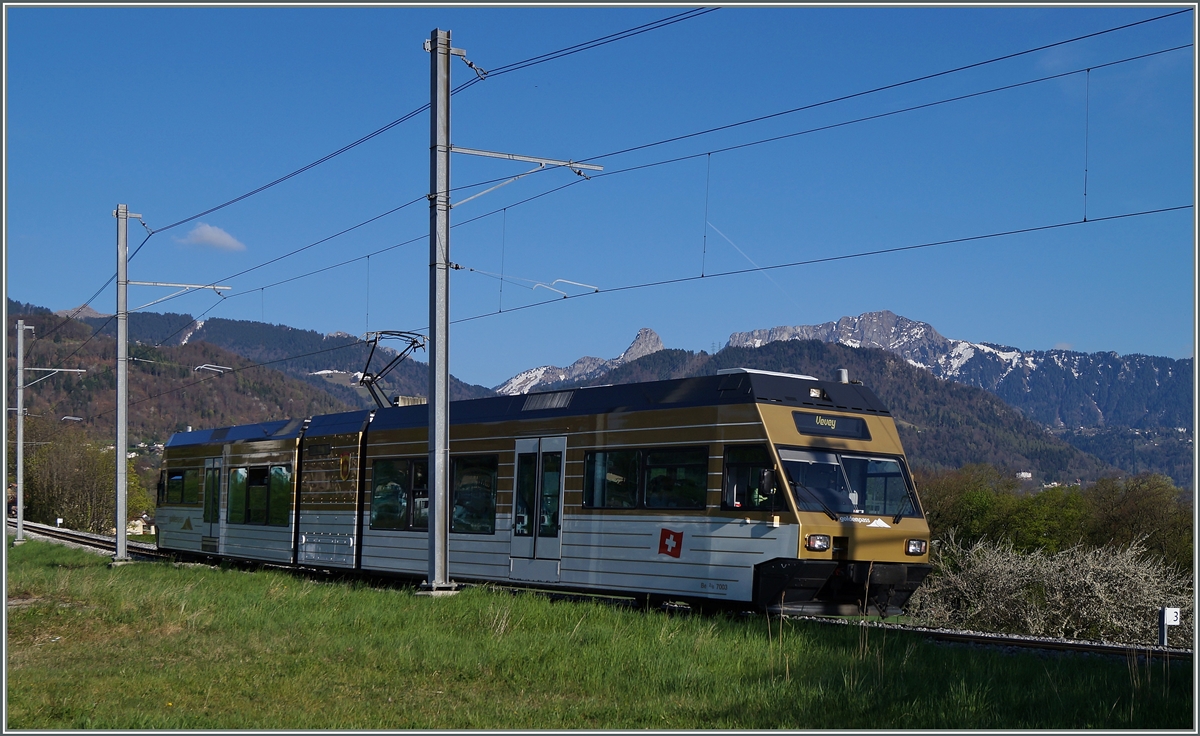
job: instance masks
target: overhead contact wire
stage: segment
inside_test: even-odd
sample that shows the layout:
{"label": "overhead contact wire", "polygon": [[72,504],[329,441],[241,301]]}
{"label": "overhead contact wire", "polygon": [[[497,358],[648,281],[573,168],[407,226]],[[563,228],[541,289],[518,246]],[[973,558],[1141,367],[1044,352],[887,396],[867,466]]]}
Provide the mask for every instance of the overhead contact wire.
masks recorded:
{"label": "overhead contact wire", "polygon": [[[1066,44],[1153,22],[1192,11],[1189,8],[1045,45],[908,80],[759,117],[596,156],[586,160],[595,160],[752,123],[787,114],[910,84],[1009,59]],[[495,76],[520,68],[556,58],[593,47],[588,45],[611,38],[615,40],[662,27],[716,10],[712,8],[701,11],[688,11],[621,32],[497,68],[491,74]],[[429,109],[426,104],[348,145],[312,163],[255,190],[210,209],[150,233],[161,232],[214,212],[289,179],[359,145]],[[455,188],[451,191],[502,181],[507,176],[485,182]],[[451,91],[453,94],[479,81],[478,77]],[[83,306],[89,304],[115,279],[115,275]]]}
{"label": "overhead contact wire", "polygon": [[[331,153],[259,187],[206,210],[172,223],[155,231],[160,232],[172,229],[237,203],[273,187],[316,167],[373,139],[420,114],[429,110],[429,102],[419,107]],[[501,67],[489,73],[492,77],[538,64],[653,30],[715,10],[716,8],[700,12],[690,11],[594,40]],[[468,83],[452,91],[453,94],[472,85]]]}
{"label": "overhead contact wire", "polygon": [[[641,289],[759,272],[839,261],[929,248],[1045,231],[1101,222],[1193,209],[1193,204],[1178,206],[1140,211],[1084,220],[1077,220],[992,233],[854,253],[714,273],[703,276],[688,276],[607,288],[598,288],[593,291],[549,299],[504,310],[504,314],[581,297]],[[496,316],[501,312],[490,312],[455,320],[450,324],[458,324]]]}
{"label": "overhead contact wire", "polygon": [[[453,229],[494,215],[588,181],[679,162],[773,142],[924,109],[1049,81],[1101,68],[1130,62],[1191,47],[1192,43],[1138,55],[1106,63],[1006,85],[840,122],[697,153],[595,174],[589,179],[575,179],[567,183],[453,224]],[[421,235],[385,249],[327,266],[260,287],[228,295],[223,298],[232,298],[263,289],[281,285],[353,263],[373,255],[416,242],[427,236]],[[264,266],[329,239],[328,238],[227,278],[232,278]],[[421,197],[411,201],[387,214],[425,199]],[[367,223],[361,223],[342,232],[346,232]]]}
{"label": "overhead contact wire", "polygon": [[482,77],[473,78],[455,88],[451,94],[464,90],[489,77],[493,77],[516,71],[592,49],[691,19],[719,10],[721,8],[705,8],[690,10],[636,27],[534,57],[490,70]]}
{"label": "overhead contact wire", "polygon": [[[286,357],[270,361],[233,368],[218,375],[209,376],[163,392],[134,401],[129,402],[129,407],[171,394],[208,381],[220,378],[225,375],[236,373],[253,368],[262,367],[310,356],[341,350],[360,345],[368,344],[368,341],[356,340],[354,342],[339,346]],[[100,413],[90,418],[94,420],[114,412],[115,408]]]}
{"label": "overhead contact wire", "polygon": [[1177,11],[1103,30],[973,63],[833,98],[757,117],[619,150],[578,160],[584,162],[593,161],[725,130],[824,106],[921,82],[1045,50],[1172,17],[1193,10],[1188,8]]}

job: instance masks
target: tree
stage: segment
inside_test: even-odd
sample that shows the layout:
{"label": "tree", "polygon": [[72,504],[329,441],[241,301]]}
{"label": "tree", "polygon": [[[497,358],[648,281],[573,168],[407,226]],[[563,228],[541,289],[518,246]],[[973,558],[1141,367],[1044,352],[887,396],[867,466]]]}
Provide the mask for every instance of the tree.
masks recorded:
{"label": "tree", "polygon": [[970,546],[982,540],[1008,543],[1016,552],[1025,553],[1041,550],[1051,555],[1081,544],[1091,547],[1128,547],[1138,542],[1138,548],[1169,563],[1179,571],[1191,572],[1194,537],[1191,500],[1164,475],[1147,474],[1124,478],[1106,477],[1089,486],[1050,487],[1024,494],[1014,476],[989,465],[969,465],[957,470],[914,473],[933,539],[945,540],[952,532],[961,543]]}
{"label": "tree", "polygon": [[130,458],[127,465],[127,482],[126,507],[129,520],[138,518],[144,513],[153,516],[156,505],[156,500],[154,494],[150,492],[134,460]]}
{"label": "tree", "polygon": [[1192,505],[1165,475],[1144,474],[1123,478],[1102,478],[1085,492],[1088,507],[1087,540],[1092,545],[1127,545],[1136,539],[1144,537],[1147,550],[1164,558],[1178,569],[1190,571],[1192,567],[1194,536],[1192,521]]}
{"label": "tree", "polygon": [[115,515],[115,454],[112,450],[86,440],[80,432],[67,430],[60,433],[58,441],[50,441],[36,447],[29,453],[26,465],[26,516],[29,520],[53,525],[59,517],[68,528],[106,534],[113,526]]}
{"label": "tree", "polygon": [[915,471],[915,481],[934,539],[942,538],[952,529],[957,530],[958,538],[969,543],[985,536],[998,536],[1003,532],[1012,509],[1012,502],[1019,487],[1016,479],[988,464],[973,464],[954,470],[929,472]]}
{"label": "tree", "polygon": [[[115,521],[116,505],[115,482],[116,454],[112,447],[87,435],[78,425],[57,424],[45,418],[29,417],[27,421],[27,439],[25,473],[25,518],[34,522],[55,525],[58,518],[62,518],[65,527],[101,534],[111,533]],[[137,471],[134,460],[127,461],[127,508],[129,519],[154,510],[154,500]]]}

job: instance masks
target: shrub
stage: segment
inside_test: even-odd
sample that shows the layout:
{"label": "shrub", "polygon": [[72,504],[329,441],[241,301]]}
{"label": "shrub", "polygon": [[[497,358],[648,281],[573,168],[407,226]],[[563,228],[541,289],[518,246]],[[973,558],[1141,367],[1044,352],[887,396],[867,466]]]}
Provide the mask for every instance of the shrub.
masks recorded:
{"label": "shrub", "polygon": [[1096,547],[1074,546],[1051,555],[1041,550],[1025,554],[1016,550],[1011,542],[983,540],[963,545],[951,533],[932,554],[933,572],[909,602],[909,613],[918,624],[936,627],[951,627],[982,631],[1145,644],[1158,642],[1158,608],[1166,606],[1181,608],[1181,625],[1170,629],[1172,644],[1191,647],[1190,635],[1194,610],[1191,578],[1155,556],[1147,556],[1142,538],[1123,546]]}
{"label": "shrub", "polygon": [[1042,550],[1052,554],[1079,544],[1095,546],[1128,545],[1133,539],[1141,539],[1145,550],[1166,560],[1180,572],[1191,573],[1193,552],[1193,506],[1189,494],[1174,486],[1167,476],[1148,474],[1118,478],[1103,478],[1089,486],[1054,487],[1024,491],[1013,475],[990,465],[969,465],[956,470],[914,473],[933,538],[944,539],[951,531],[967,545],[986,538],[1010,540],[1016,550],[1026,552]]}

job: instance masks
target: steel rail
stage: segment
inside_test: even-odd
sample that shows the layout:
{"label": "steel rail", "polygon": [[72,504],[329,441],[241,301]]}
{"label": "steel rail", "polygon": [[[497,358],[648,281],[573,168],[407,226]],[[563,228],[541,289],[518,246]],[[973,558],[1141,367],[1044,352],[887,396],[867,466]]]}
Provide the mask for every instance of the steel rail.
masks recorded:
{"label": "steel rail", "polygon": [[1169,659],[1191,660],[1194,654],[1192,649],[1143,644],[1108,642],[1012,634],[943,629],[854,618],[838,618],[827,616],[792,614],[783,613],[783,618],[790,620],[801,620],[832,625],[854,625],[883,630],[920,635],[932,640],[960,644],[1006,648],[1036,649],[1110,655],[1160,656]]}
{"label": "steel rail", "polygon": [[[55,541],[64,541],[107,552],[115,552],[116,546],[115,537],[95,534],[26,521],[23,521],[26,535],[32,534],[48,538]],[[170,559],[173,555],[158,550],[157,545],[139,542],[127,542],[129,553],[135,553],[139,556],[157,559]],[[10,528],[15,528],[16,520],[10,517],[7,521]]]}

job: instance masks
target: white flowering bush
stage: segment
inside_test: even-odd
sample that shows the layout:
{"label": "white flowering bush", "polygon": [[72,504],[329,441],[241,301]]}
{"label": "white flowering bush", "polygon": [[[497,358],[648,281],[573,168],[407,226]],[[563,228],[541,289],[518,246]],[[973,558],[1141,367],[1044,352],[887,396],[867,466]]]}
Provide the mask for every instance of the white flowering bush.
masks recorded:
{"label": "white flowering bush", "polygon": [[934,627],[1154,645],[1158,640],[1158,608],[1175,606],[1181,610],[1181,625],[1169,628],[1170,645],[1192,648],[1193,580],[1156,557],[1147,555],[1141,539],[1121,547],[1072,547],[1053,554],[1016,552],[1010,542],[983,540],[963,546],[951,534],[932,554],[933,571],[909,602],[908,612],[916,624]]}

